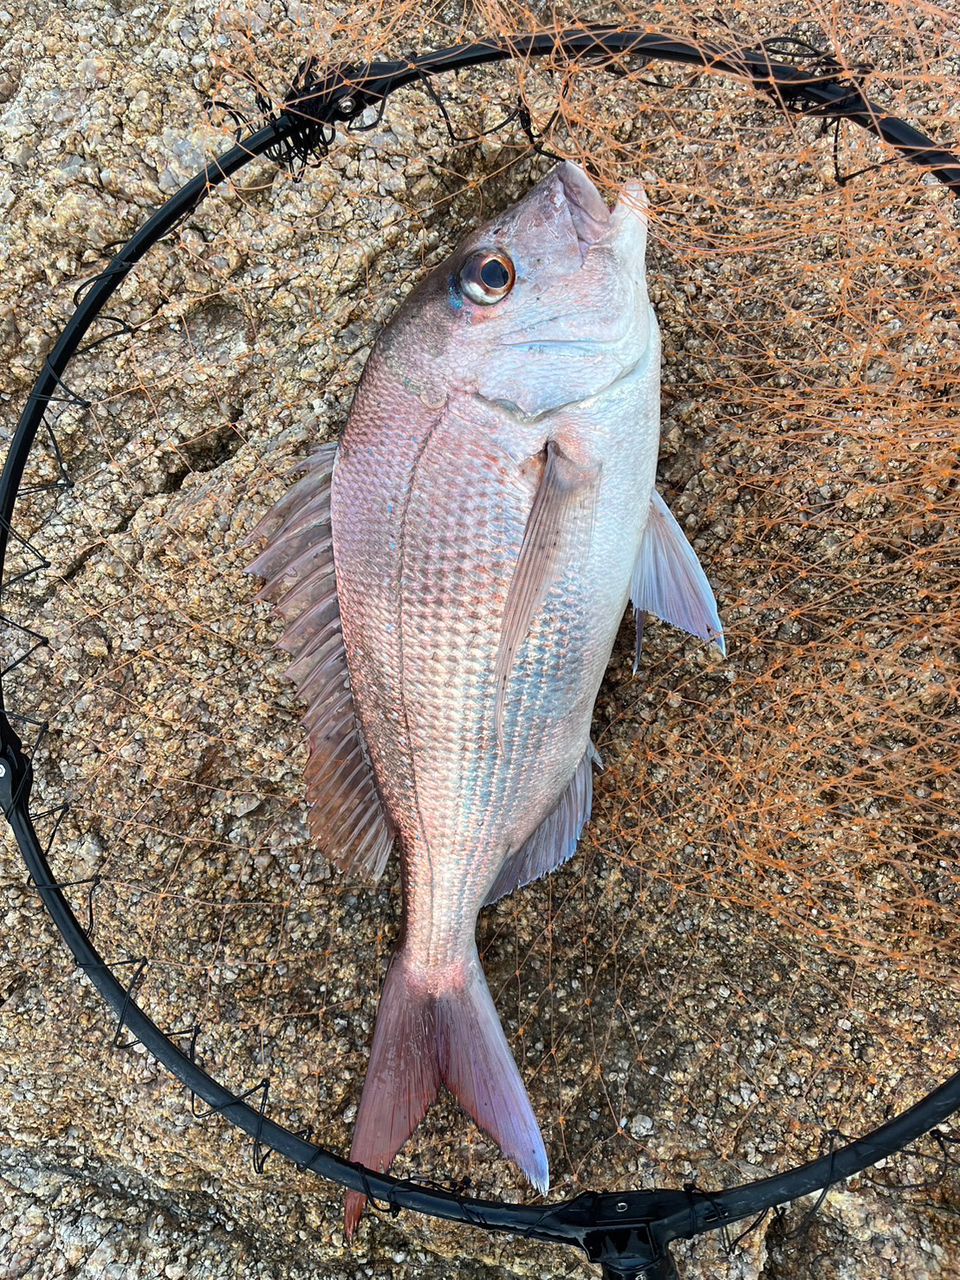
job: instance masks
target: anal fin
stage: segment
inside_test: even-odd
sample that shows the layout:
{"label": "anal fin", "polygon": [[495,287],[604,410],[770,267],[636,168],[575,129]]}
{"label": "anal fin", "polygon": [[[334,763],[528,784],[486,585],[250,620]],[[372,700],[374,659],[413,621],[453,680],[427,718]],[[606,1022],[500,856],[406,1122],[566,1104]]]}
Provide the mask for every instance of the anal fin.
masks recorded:
{"label": "anal fin", "polygon": [[603,766],[599,755],[590,741],[571,780],[556,806],[521,846],[506,859],[483,904],[487,906],[524,885],[548,875],[572,857],[583,829],[589,819],[592,806],[592,765]]}

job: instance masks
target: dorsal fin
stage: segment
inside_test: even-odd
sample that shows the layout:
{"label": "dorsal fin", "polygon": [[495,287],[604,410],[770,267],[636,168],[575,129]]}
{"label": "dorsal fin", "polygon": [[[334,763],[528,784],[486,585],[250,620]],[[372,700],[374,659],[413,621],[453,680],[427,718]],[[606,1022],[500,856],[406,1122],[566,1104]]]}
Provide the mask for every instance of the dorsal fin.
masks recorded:
{"label": "dorsal fin", "polygon": [[549,874],[568,860],[574,853],[581,833],[590,816],[592,805],[592,765],[602,766],[600,756],[590,741],[571,780],[556,806],[518,850],[508,856],[482,905],[487,906],[524,885]]}
{"label": "dorsal fin", "polygon": [[379,794],[354,707],[339,616],[332,544],[330,490],[337,445],[327,444],[307,459],[305,474],[257,525],[247,542],[266,537],[267,545],[246,571],[266,579],[258,598],[271,601],[287,625],[278,645],[292,656],[286,674],[295,683],[305,706],[303,721],[308,732],[309,756],[306,773],[310,831],[323,853],[344,870],[355,870],[375,880],[382,874],[393,843],[394,831]]}
{"label": "dorsal fin", "polygon": [[632,578],[631,597],[637,615],[637,642],[634,673],[638,667],[645,613],[650,613],[678,628],[716,645],[725,657],[726,649],[715,597],[696,554],[661,496],[654,489],[647,523]]}

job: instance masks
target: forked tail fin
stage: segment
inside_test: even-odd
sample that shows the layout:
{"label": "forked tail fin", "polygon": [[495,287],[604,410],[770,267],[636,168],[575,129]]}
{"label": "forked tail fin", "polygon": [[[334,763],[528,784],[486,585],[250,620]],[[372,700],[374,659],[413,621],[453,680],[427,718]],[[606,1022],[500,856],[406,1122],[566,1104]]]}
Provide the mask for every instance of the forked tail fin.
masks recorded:
{"label": "forked tail fin", "polygon": [[[381,997],[370,1058],[349,1158],[373,1169],[384,1172],[425,1115],[443,1083],[474,1120],[542,1193],[549,1184],[548,1161],[539,1127],[502,1028],[476,952],[457,983],[439,991],[409,966],[401,949],[390,963]],[[367,1199],[359,1192],[347,1192],[344,1221],[348,1237],[352,1236]]]}

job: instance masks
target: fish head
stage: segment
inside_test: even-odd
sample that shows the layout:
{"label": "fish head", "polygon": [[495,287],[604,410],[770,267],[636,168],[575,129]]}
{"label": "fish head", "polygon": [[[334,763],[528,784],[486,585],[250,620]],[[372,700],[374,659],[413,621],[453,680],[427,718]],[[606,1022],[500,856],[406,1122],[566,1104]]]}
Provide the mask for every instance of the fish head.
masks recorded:
{"label": "fish head", "polygon": [[583,169],[565,161],[534,186],[521,200],[468,235],[436,270],[411,294],[391,324],[391,362],[403,367],[405,383],[423,388],[425,400],[465,391],[529,419],[600,394],[641,365],[653,345],[656,323],[648,301],[645,276],[646,198],[639,182],[628,182],[612,210]]}

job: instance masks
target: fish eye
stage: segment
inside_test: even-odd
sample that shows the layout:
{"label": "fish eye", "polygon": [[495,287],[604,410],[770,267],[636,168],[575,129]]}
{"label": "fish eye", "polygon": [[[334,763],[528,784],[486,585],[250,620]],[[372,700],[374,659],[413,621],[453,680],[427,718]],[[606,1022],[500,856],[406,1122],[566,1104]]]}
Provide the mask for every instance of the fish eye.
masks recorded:
{"label": "fish eye", "polygon": [[499,301],[511,291],[515,281],[515,268],[510,258],[502,251],[481,251],[470,256],[459,271],[459,284],[464,294],[473,301],[482,305],[490,305]]}

